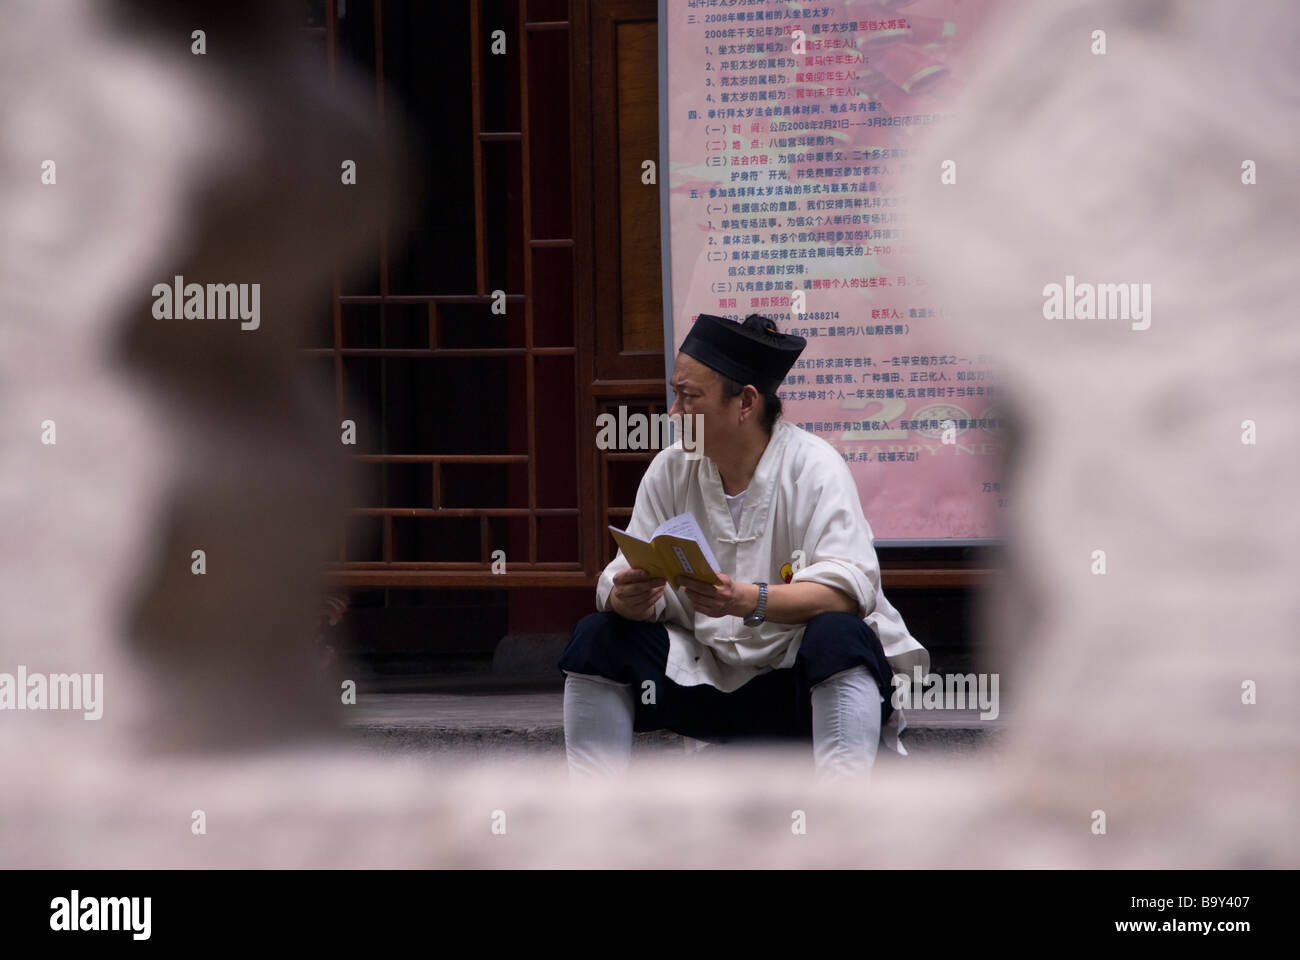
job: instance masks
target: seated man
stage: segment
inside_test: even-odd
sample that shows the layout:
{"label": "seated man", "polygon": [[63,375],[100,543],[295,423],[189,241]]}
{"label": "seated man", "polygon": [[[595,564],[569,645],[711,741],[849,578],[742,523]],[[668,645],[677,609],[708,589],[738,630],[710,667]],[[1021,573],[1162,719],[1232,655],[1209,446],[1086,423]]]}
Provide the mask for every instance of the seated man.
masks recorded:
{"label": "seated man", "polygon": [[869,773],[881,736],[900,753],[901,718],[891,704],[891,659],[904,674],[917,662],[928,672],[928,656],[882,593],[873,539],[848,467],[830,443],[781,419],[777,390],[807,341],[779,333],[771,320],[751,315],[743,325],[705,314],[697,319],[674,361],[672,414],[700,417],[703,455],[688,455],[680,440],[654,457],[641,481],[627,533],[646,541],[663,521],[689,511],[699,524],[719,565],[720,586],[686,579],[675,589],[628,564],[622,550],[603,572],[597,587],[597,610],[580,621],[559,663],[565,679],[564,724],[568,766],[573,774],[617,772],[629,762],[634,730],[667,729],[702,740],[752,737],[812,739],[815,768],[823,777]]}

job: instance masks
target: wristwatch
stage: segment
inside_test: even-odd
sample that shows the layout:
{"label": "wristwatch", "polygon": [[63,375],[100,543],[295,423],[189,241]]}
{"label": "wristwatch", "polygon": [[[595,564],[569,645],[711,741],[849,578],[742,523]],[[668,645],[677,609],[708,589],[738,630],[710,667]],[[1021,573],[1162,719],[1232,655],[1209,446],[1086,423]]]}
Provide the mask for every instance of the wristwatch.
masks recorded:
{"label": "wristwatch", "polygon": [[757,585],[759,589],[759,598],[755,609],[752,614],[748,615],[743,618],[743,623],[748,626],[759,626],[765,619],[765,611],[768,593],[768,584],[760,582]]}

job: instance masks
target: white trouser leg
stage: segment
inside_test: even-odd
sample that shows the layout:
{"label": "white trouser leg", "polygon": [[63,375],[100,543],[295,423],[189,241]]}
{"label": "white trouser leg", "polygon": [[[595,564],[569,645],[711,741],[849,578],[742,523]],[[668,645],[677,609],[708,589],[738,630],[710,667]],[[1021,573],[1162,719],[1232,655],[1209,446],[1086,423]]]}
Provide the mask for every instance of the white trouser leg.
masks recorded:
{"label": "white trouser leg", "polygon": [[566,672],[564,699],[564,729],[566,753],[571,777],[622,773],[630,762],[634,731],[635,703],[632,685],[618,683],[604,678]]}
{"label": "white trouser leg", "polygon": [[880,706],[883,698],[876,683],[865,666],[861,665],[835,675],[811,688],[814,756],[818,778],[867,777],[874,763],[881,731]]}

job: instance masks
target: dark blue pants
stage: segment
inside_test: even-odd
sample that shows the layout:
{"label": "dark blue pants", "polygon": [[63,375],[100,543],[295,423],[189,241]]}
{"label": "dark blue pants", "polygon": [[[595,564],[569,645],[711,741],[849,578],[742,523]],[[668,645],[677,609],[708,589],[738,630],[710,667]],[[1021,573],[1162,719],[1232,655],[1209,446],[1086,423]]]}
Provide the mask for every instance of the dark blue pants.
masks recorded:
{"label": "dark blue pants", "polygon": [[[823,613],[809,620],[793,667],[761,673],[730,694],[709,685],[679,686],[665,675],[670,638],[663,623],[628,620],[611,611],[589,614],[579,622],[558,664],[560,670],[603,677],[621,683],[632,684],[636,703],[634,731],[668,730],[700,740],[791,739],[812,741],[811,687],[836,674],[861,664],[868,669],[885,699],[880,706],[882,727],[892,712],[891,671],[877,635],[864,620],[842,612]],[[643,703],[644,681],[654,681],[655,704]]]}

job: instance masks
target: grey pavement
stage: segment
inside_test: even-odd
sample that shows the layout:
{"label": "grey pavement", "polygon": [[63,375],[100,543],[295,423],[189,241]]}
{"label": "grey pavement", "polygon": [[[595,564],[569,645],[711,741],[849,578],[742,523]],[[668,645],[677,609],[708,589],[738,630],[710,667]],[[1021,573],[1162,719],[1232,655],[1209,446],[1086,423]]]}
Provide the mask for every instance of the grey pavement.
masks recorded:
{"label": "grey pavement", "polygon": [[[491,758],[527,754],[563,754],[563,694],[561,689],[489,689],[470,691],[375,692],[361,689],[355,706],[348,707],[348,728],[363,746],[374,748],[440,753],[451,751],[463,758]],[[910,710],[906,713],[907,727],[901,740],[910,753],[955,753],[996,748],[1007,723],[1005,716],[981,721],[978,710]],[[686,753],[687,741],[669,730],[636,734],[634,751],[674,749]],[[705,749],[716,750],[731,746],[714,744]]]}

